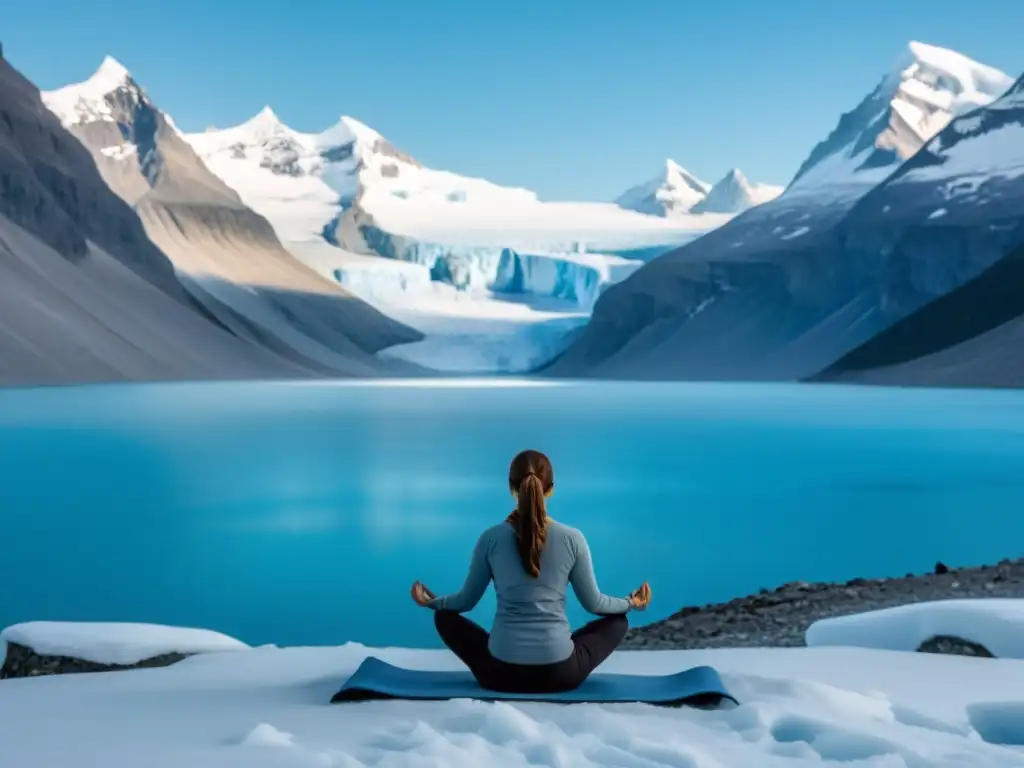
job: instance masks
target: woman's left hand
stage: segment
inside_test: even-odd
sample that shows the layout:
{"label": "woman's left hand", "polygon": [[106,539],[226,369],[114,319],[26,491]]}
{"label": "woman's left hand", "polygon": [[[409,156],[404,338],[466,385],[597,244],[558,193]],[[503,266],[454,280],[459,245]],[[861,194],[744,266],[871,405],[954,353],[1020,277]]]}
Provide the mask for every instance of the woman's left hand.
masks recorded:
{"label": "woman's left hand", "polygon": [[415,581],[411,589],[411,595],[413,600],[421,607],[426,607],[429,601],[433,599],[435,596],[433,592],[419,581]]}

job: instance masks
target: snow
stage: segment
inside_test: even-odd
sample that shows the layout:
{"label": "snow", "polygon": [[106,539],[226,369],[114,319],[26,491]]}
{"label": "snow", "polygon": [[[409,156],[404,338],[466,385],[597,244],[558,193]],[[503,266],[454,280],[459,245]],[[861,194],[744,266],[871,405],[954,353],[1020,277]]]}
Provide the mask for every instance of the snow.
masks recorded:
{"label": "snow", "polygon": [[957,94],[956,100],[961,103],[972,103],[978,106],[1004,94],[1013,84],[1013,79],[998,69],[982,64],[954,51],[912,40],[907,47],[914,60],[911,66],[930,69],[932,76],[952,76],[958,85],[954,90]]}
{"label": "snow", "polygon": [[[823,191],[836,200],[850,200],[861,196],[871,187],[885,180],[894,169],[942,130],[951,120],[978,107],[991,104],[1012,86],[1013,80],[997,69],[981,64],[953,51],[918,42],[910,42],[907,49],[894,68],[845,120],[859,114],[859,130],[852,130],[849,125],[818,146],[829,150],[798,177],[786,191],[787,195],[821,195]],[[878,149],[892,150],[891,162],[877,163]],[[872,165],[864,165],[870,159],[874,160]],[[901,119],[892,121],[894,115]]]}
{"label": "snow", "polygon": [[[185,136],[211,171],[238,192],[245,204],[268,219],[287,249],[296,257],[392,317],[429,335],[424,341],[383,351],[382,356],[414,359],[417,363],[445,371],[502,372],[503,363],[527,371],[561,349],[567,332],[580,324],[602,288],[634,270],[642,260],[683,244],[731,219],[731,215],[683,215],[669,219],[632,212],[610,203],[543,202],[531,191],[425,167],[387,142],[377,131],[347,116],[322,133],[301,133],[286,126],[269,106],[244,124]],[[513,285],[499,273],[505,253],[516,252],[519,264],[528,263],[525,281]]]}
{"label": "snow", "polygon": [[943,161],[939,164],[917,167],[899,177],[895,183],[933,181],[956,177],[967,180],[974,179],[984,180],[996,177],[1014,180],[1024,175],[1024,125],[1017,123],[1007,123],[992,130],[968,137],[942,150],[939,156]]}
{"label": "snow", "polygon": [[182,653],[186,654],[245,649],[247,645],[225,635],[207,630],[134,623],[104,623],[39,621],[13,625],[0,632],[0,640],[4,653],[0,653],[0,665],[9,642],[30,648],[40,655],[64,656],[102,664],[131,665],[150,658],[171,653]]}
{"label": "snow", "polygon": [[944,216],[949,212],[944,208],[940,208],[933,211],[929,214],[928,219],[935,219],[940,218]]}
{"label": "snow", "polygon": [[982,645],[997,657],[1024,659],[1024,599],[1004,598],[989,598],[925,602],[817,621],[809,627],[805,636],[808,646],[852,646],[903,651],[913,651],[930,639],[941,636],[952,636]]}
{"label": "snow", "polygon": [[644,183],[632,187],[615,200],[616,204],[623,208],[655,216],[672,216],[687,212],[703,199],[711,189],[711,185],[699,179],[671,159],[667,159],[661,172]]}
{"label": "snow", "polygon": [[778,197],[783,191],[784,187],[750,182],[739,169],[734,168],[719,181],[693,209],[693,213],[718,214],[737,214]]}
{"label": "snow", "polygon": [[452,669],[460,667],[450,652],[370,648],[349,644],[331,648],[261,648],[192,657],[169,668],[0,681],[0,742],[6,763],[24,768],[74,764],[122,768],[234,768],[264,766],[279,768],[364,768],[368,766],[508,766],[682,768],[841,766],[848,768],[1010,768],[1024,765],[1024,753],[1007,745],[1024,741],[1024,662],[846,648],[756,649],[616,652],[601,671],[656,674],[707,663],[717,668],[742,706],[715,711],[661,708],[637,704],[558,705],[461,700],[434,702],[388,701],[330,705],[329,697],[368,654],[411,668]]}
{"label": "snow", "polygon": [[60,118],[65,127],[97,120],[112,122],[113,118],[105,97],[128,82],[129,74],[125,67],[108,55],[93,75],[85,81],[41,94],[45,105]]}
{"label": "snow", "polygon": [[137,145],[128,142],[122,144],[103,148],[99,151],[105,156],[115,160],[120,160],[125,159],[137,153]]}
{"label": "snow", "polygon": [[789,240],[797,238],[807,234],[811,231],[810,227],[802,226],[797,228],[791,232],[787,234],[782,236],[781,239],[785,240]]}

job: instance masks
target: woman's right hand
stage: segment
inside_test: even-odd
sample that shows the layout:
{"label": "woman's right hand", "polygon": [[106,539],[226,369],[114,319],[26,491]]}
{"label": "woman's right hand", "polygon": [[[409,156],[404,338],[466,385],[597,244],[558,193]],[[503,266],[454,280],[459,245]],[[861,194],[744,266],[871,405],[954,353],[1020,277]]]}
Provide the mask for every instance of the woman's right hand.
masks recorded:
{"label": "woman's right hand", "polygon": [[647,608],[651,599],[651,588],[646,580],[638,589],[631,593],[628,599],[631,606],[634,610],[643,610]]}
{"label": "woman's right hand", "polygon": [[433,592],[419,581],[415,581],[410,591],[412,599],[421,607],[426,607],[430,600],[432,600],[435,596]]}

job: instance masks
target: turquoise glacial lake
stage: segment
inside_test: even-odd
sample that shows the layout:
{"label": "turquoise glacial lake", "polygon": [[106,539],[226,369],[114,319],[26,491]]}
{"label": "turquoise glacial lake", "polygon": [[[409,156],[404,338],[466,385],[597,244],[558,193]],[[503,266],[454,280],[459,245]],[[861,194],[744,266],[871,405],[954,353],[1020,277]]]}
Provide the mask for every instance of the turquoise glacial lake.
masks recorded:
{"label": "turquoise glacial lake", "polygon": [[[406,383],[222,383],[96,386],[0,391],[0,626],[27,620],[140,621],[213,628],[254,644],[336,644],[351,640],[373,645],[436,646],[430,613],[410,601],[407,587],[418,578],[440,594],[460,587],[476,536],[512,509],[506,483],[507,463],[520,448],[538,448],[551,456],[557,477],[550,515],[583,530],[591,545],[600,585],[609,594],[624,595],[646,579],[653,585],[653,606],[633,620],[653,621],[688,605],[728,599],[793,580],[840,580],[927,571],[939,560],[951,565],[979,564],[1024,554],[1024,392],[932,391],[827,386],[450,380]],[[471,615],[488,627],[494,604],[490,590]],[[587,617],[573,601],[569,618],[581,624]]]}

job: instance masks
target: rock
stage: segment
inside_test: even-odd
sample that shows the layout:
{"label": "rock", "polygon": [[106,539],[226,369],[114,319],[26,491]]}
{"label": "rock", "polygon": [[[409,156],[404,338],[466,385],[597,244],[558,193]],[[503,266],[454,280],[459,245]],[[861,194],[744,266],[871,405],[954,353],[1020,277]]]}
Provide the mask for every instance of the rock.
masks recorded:
{"label": "rock", "polygon": [[953,636],[936,636],[924,642],[918,647],[917,652],[947,654],[992,658],[996,658],[989,650],[980,644]]}
{"label": "rock", "polygon": [[70,657],[39,655],[29,647],[14,643],[8,643],[6,655],[3,665],[0,669],[0,679],[41,676],[45,675],[127,670],[127,669],[165,667],[185,659],[188,654],[172,653],[149,658],[132,665],[123,665],[103,664]]}
{"label": "rock", "polygon": [[940,561],[941,562],[937,562],[934,568],[934,573],[937,575],[941,575],[945,574],[949,572],[949,568],[944,564]]}

